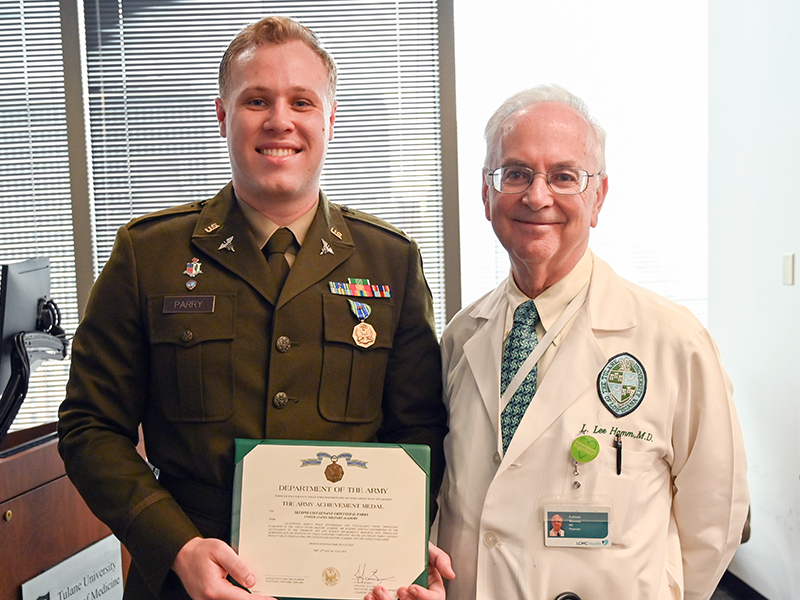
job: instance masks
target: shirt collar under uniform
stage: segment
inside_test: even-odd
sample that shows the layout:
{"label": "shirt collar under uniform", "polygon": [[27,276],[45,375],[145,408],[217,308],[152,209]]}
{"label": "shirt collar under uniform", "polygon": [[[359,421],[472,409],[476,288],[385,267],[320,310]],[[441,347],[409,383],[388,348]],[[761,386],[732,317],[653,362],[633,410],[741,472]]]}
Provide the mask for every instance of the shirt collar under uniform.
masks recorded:
{"label": "shirt collar under uniform", "polygon": [[[254,237],[258,245],[263,248],[271,236],[279,227],[279,226],[268,217],[255,209],[237,196],[236,199],[250,226]],[[315,216],[319,203],[319,197],[316,203],[305,213],[293,222],[285,226],[291,230],[300,246],[302,246],[305,237],[309,230]],[[289,252],[293,252],[290,248]]]}
{"label": "shirt collar under uniform", "polygon": [[[593,254],[588,247],[585,253],[573,269],[562,279],[547,289],[535,298],[535,303],[540,319],[540,324],[536,327],[540,338],[552,326],[568,305],[578,294],[590,279],[593,265]],[[505,321],[504,340],[512,326],[514,313],[520,304],[530,299],[518,287],[511,272],[508,278],[506,297],[508,304]],[[570,323],[561,331],[552,344],[557,345],[568,330]]]}

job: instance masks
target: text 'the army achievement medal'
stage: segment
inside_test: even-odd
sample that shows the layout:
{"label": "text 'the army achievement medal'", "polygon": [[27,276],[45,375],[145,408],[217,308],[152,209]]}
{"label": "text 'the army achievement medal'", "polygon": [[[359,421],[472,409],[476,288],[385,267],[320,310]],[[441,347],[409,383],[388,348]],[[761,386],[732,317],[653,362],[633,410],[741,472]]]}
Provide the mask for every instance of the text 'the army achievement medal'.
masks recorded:
{"label": "text 'the army achievement medal'", "polygon": [[621,353],[611,358],[599,374],[597,381],[597,389],[602,403],[609,411],[617,417],[622,417],[632,412],[641,404],[646,391],[647,379],[644,367],[638,359],[627,353]]}
{"label": "text 'the army achievement medal'", "polygon": [[352,300],[348,298],[348,303],[350,304],[351,310],[361,321],[354,327],[353,334],[353,338],[356,344],[361,347],[367,348],[373,345],[377,338],[377,334],[374,328],[364,320],[371,314],[371,307],[364,303]]}

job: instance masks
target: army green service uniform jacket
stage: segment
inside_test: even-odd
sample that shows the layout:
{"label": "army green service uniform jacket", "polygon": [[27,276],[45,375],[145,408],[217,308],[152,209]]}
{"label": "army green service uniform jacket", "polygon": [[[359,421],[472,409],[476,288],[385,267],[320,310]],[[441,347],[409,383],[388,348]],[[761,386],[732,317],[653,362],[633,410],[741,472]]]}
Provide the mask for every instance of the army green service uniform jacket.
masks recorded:
{"label": "army green service uniform jacket", "polygon": [[[416,243],[380,219],[330,203],[324,196],[279,297],[268,266],[229,185],[212,199],[170,209],[136,219],[119,230],[112,254],[95,285],[73,343],[71,374],[59,421],[60,449],[68,474],[94,512],[111,528],[133,556],[125,598],[186,598],[170,566],[182,545],[199,534],[229,540],[235,438],[400,442],[428,444],[432,451],[432,497],[436,496],[443,469],[442,441],[446,432],[446,414],[441,398],[441,363],[433,321],[432,303]],[[332,293],[330,283],[347,283],[351,277],[389,288],[389,297],[356,298],[372,307],[366,320],[378,334],[373,345],[364,349],[355,343],[352,332],[360,320],[352,313],[347,296]],[[148,462],[160,472],[159,480],[135,448],[141,423]]]}

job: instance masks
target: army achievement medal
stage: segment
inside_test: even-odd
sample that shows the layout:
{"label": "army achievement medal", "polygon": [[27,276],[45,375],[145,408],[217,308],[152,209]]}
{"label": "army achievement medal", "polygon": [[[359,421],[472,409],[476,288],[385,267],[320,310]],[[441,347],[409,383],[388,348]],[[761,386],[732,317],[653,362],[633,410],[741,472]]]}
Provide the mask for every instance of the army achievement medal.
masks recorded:
{"label": "army achievement medal", "polygon": [[317,466],[321,465],[323,459],[327,458],[331,461],[324,470],[324,474],[327,480],[333,483],[339,482],[344,476],[344,469],[338,462],[339,458],[344,458],[349,467],[357,467],[367,469],[367,462],[360,459],[354,459],[352,454],[348,452],[344,452],[337,455],[331,455],[326,452],[318,452],[315,458],[305,459],[301,459],[301,467],[313,466]]}
{"label": "army achievement medal", "polygon": [[375,343],[377,336],[375,329],[370,324],[363,322],[361,322],[354,327],[353,336],[355,342],[359,347],[367,348],[371,346]]}
{"label": "army achievement medal", "polygon": [[356,344],[361,347],[367,348],[373,345],[377,338],[377,334],[374,328],[370,324],[363,322],[368,318],[371,313],[371,307],[364,303],[352,300],[348,298],[348,303],[350,304],[351,310],[361,322],[354,327],[353,334],[353,338]]}
{"label": "army achievement medal", "polygon": [[597,383],[597,389],[602,403],[609,411],[617,417],[622,417],[632,412],[642,403],[646,390],[647,380],[644,368],[640,361],[630,354],[622,353],[611,358],[598,376]]}
{"label": "army achievement medal", "polygon": [[331,457],[331,463],[326,467],[324,472],[327,480],[333,483],[336,483],[342,479],[344,475],[344,471],[341,465],[337,464],[338,456],[336,457]]}

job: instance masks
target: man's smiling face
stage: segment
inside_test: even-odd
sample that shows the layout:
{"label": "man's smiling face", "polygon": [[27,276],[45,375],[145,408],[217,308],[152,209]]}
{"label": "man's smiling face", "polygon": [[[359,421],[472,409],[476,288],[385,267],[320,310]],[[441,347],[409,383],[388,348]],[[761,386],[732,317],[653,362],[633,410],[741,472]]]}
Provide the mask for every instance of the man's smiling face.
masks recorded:
{"label": "man's smiling face", "polygon": [[[518,285],[522,283],[520,275],[532,271],[539,271],[545,289],[568,274],[581,258],[588,245],[590,228],[595,227],[607,190],[607,179],[594,176],[583,193],[574,195],[559,194],[550,189],[543,175],[536,176],[528,189],[519,193],[498,193],[483,175],[483,198],[486,217],[490,220],[497,237],[508,252]],[[556,167],[580,168],[591,174],[597,173],[596,138],[588,122],[575,110],[563,104],[552,102],[541,102],[519,110],[506,119],[495,142],[486,171],[490,172],[498,167],[519,166],[543,174]]]}
{"label": "man's smiling face", "polygon": [[217,114],[221,135],[227,139],[234,186],[237,196],[255,208],[279,204],[310,205],[318,198],[320,174],[324,163],[328,141],[332,139],[335,110],[328,95],[328,73],[321,59],[303,42],[294,40],[283,44],[266,43],[250,47],[234,58],[230,68],[230,84],[225,98],[217,100]]}

